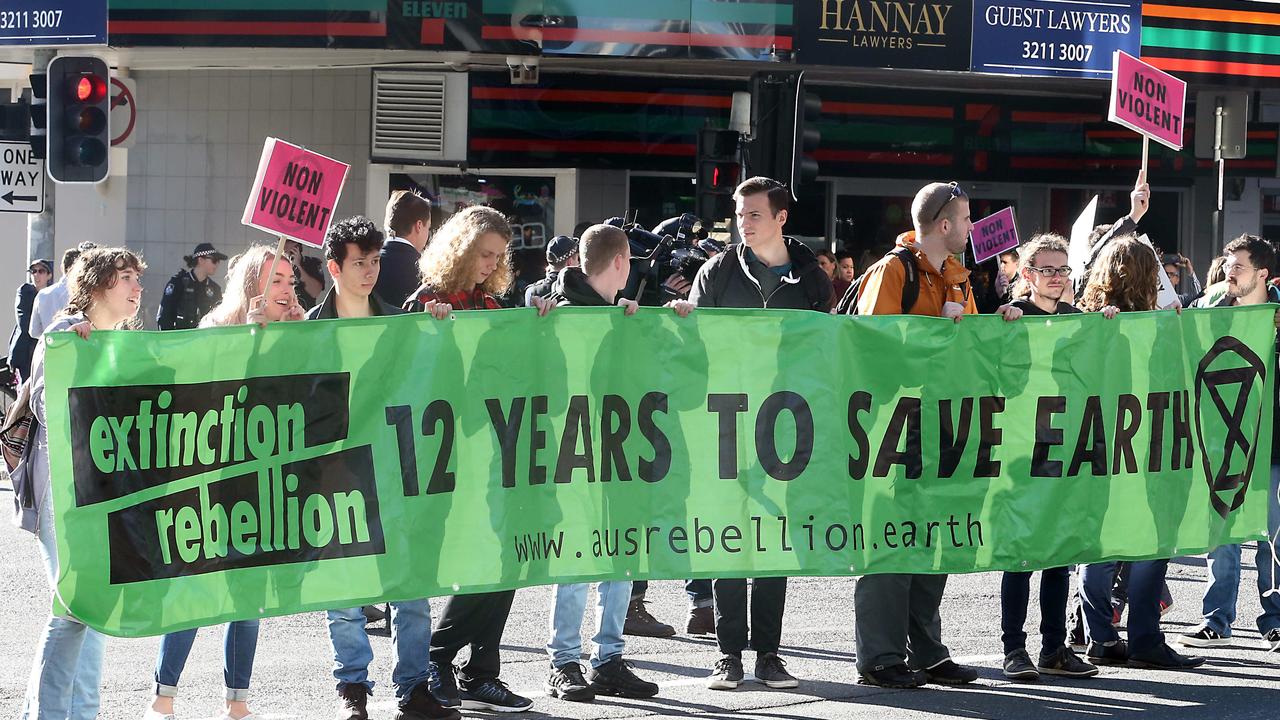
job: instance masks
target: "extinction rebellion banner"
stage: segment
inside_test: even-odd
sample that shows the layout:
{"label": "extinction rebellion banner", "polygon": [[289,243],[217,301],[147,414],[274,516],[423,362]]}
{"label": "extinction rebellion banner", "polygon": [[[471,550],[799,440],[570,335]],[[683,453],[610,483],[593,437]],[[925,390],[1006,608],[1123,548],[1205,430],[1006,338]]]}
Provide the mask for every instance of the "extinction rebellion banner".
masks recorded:
{"label": "extinction rebellion banner", "polygon": [[235,619],[492,589],[604,579],[1026,570],[1113,558],[1170,557],[1264,535],[1273,406],[1274,307],[1238,309],[1020,319],[848,317],[789,311],[698,310],[685,320],[666,310],[558,309],[544,319],[527,310],[458,313],[447,322],[420,315],[175,332],[98,332],[85,342],[66,332],[47,339],[48,415],[60,568],[58,603],[107,634],[147,635]]}

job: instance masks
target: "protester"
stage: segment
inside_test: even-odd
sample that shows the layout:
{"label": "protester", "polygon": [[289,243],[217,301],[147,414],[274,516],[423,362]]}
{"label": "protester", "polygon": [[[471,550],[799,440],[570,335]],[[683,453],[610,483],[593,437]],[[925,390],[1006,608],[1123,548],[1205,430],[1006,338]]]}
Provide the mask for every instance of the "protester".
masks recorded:
{"label": "protester", "polygon": [[579,238],[562,235],[557,235],[546,245],[547,270],[544,278],[527,286],[523,298],[524,306],[534,307],[533,297],[544,297],[550,294],[560,271],[567,267],[579,267]]}
{"label": "protester", "polygon": [[837,301],[844,296],[850,286],[858,275],[854,259],[851,253],[844,251],[835,253],[837,268],[832,279],[834,296]]}
{"label": "protester", "polygon": [[[1203,293],[1199,280],[1189,259],[1177,253],[1164,254],[1161,261],[1171,285],[1177,294],[1182,307],[1191,307],[1194,302],[1200,298]],[[1191,283],[1191,290],[1185,293],[1181,292],[1181,283],[1184,278],[1189,279]]]}
{"label": "protester", "polygon": [[66,305],[69,298],[69,276],[74,263],[81,253],[98,246],[94,243],[87,241],[65,251],[62,257],[62,266],[63,276],[58,281],[39,291],[34,302],[30,322],[29,335],[38,341],[56,316]]}
{"label": "protester", "polygon": [[[1222,647],[1232,644],[1232,625],[1235,619],[1241,572],[1241,544],[1218,546],[1208,554],[1209,577],[1203,597],[1203,622],[1177,639],[1181,645],[1191,647]],[[1213,306],[1227,307],[1280,302],[1280,291],[1269,283],[1276,269],[1276,252],[1271,242],[1257,236],[1244,234],[1225,245],[1223,269],[1226,274],[1228,287],[1226,295]],[[1259,597],[1262,613],[1256,620],[1259,631],[1271,650],[1280,650],[1280,592],[1277,588],[1277,544],[1280,539],[1280,425],[1274,422],[1267,518],[1267,538],[1257,541],[1255,560]]]}
{"label": "protester", "polygon": [[[102,665],[105,637],[71,617],[50,615],[37,645],[21,720],[91,720],[98,716]],[[136,329],[142,291],[141,278],[146,266],[137,256],[125,248],[94,248],[81,254],[67,279],[68,298],[64,307],[52,320],[45,332],[72,330],[87,342],[93,330]],[[56,537],[49,458],[44,367],[45,342],[38,344],[33,357],[30,407],[36,423],[29,472],[33,487],[34,507],[21,512],[16,519],[21,528],[37,535],[50,590],[55,592],[61,572]],[[53,402],[65,402],[65,398],[54,398]]]}
{"label": "protester", "polygon": [[[963,315],[977,313],[968,271],[956,257],[966,249],[972,225],[967,195],[957,183],[932,183],[923,187],[915,196],[912,206],[913,230],[898,238],[898,248],[867,269],[850,313],[888,315],[911,314],[950,318],[959,322]],[[963,684],[977,680],[977,671],[954,662],[941,639],[940,607],[947,579],[946,575],[879,574],[860,577],[855,588],[855,645],[861,683],[893,688],[920,687],[927,683]],[[998,310],[1009,321],[1022,316],[1018,309],[1005,305]]]}
{"label": "protester", "polygon": [[384,225],[388,234],[381,252],[381,269],[373,292],[385,302],[398,307],[404,303],[420,282],[418,263],[430,239],[432,219],[432,205],[427,199],[410,190],[397,190],[391,194],[386,206]]}
{"label": "protester", "polygon": [[[739,184],[734,193],[736,228],[744,241],[705,263],[697,273],[689,299],[697,307],[778,308],[829,312],[833,304],[833,285],[808,246],[781,234],[789,216],[790,192],[780,181],[755,176]],[[788,672],[779,654],[787,581],[786,577],[758,577],[751,580],[750,644],[756,655],[754,674],[757,681],[774,688],[796,688],[799,681]],[[706,683],[710,689],[735,689],[741,684],[745,675],[741,657],[748,644],[748,595],[746,578],[725,578],[712,581],[716,638],[721,655]]]}
{"label": "protester", "polygon": [[[1041,570],[1039,599],[1042,642],[1038,662],[1033,663],[1026,649],[1026,634],[1024,630],[1030,595],[1031,572],[1003,572],[1001,586],[1001,626],[1005,657],[1003,664],[1003,675],[1014,680],[1037,680],[1041,673],[1074,677],[1091,677],[1098,674],[1098,667],[1080,660],[1067,644],[1067,605],[1070,592],[1070,568],[1066,566]],[[1035,236],[1019,250],[1019,288],[1025,288],[1025,296],[1011,303],[1026,316],[1045,316],[1079,313],[1079,309],[1061,299],[1069,290],[1071,269],[1068,263],[1069,240],[1059,235],[1047,233]]]}
{"label": "protester", "polygon": [[189,329],[198,327],[202,318],[222,300],[222,289],[212,278],[220,263],[228,258],[209,243],[199,243],[191,254],[183,258],[186,268],[175,274],[167,283],[161,299],[156,321],[160,330]]}
{"label": "protester", "polygon": [[[1212,261],[1206,276],[1205,287],[1201,296],[1192,303],[1191,307],[1212,307],[1226,295],[1228,290],[1227,278],[1223,268],[1225,257],[1219,256]],[[1267,283],[1274,285],[1276,280],[1272,279]]]}
{"label": "protester", "polygon": [[1090,251],[1085,263],[1084,272],[1074,279],[1075,296],[1079,297],[1088,283],[1090,270],[1111,241],[1117,238],[1130,236],[1136,233],[1138,224],[1148,211],[1150,204],[1150,188],[1147,182],[1145,170],[1140,170],[1130,195],[1130,212],[1112,224],[1102,224],[1095,226],[1088,239]]}
{"label": "protester", "polygon": [[[589,679],[584,677],[578,661],[582,650],[581,629],[588,587],[586,583],[556,584],[553,593],[554,602],[547,648],[552,664],[551,673],[544,684],[548,694],[565,700],[587,702],[602,694],[631,698],[654,697],[660,691],[657,684],[638,678],[622,657],[625,647],[623,628],[631,592],[631,581],[606,581],[597,584],[596,632]],[[630,278],[630,246],[626,233],[613,225],[601,224],[587,229],[582,236],[580,246],[582,267],[564,267],[555,277],[553,287],[546,296],[533,295],[531,300],[542,316],[559,305],[605,307],[617,305],[625,308],[625,315],[633,315],[639,307],[636,301],[618,297]],[[686,300],[675,300],[668,304],[680,317],[687,317],[695,306]]]}
{"label": "protester", "polygon": [[301,243],[291,239],[286,239],[284,245],[284,257],[281,261],[286,261],[292,266],[294,291],[298,302],[304,311],[310,310],[315,304],[317,296],[312,294],[308,291],[302,268],[303,263],[306,258]]}
{"label": "protester", "polygon": [[[1129,642],[1122,641],[1113,625],[1112,591],[1117,563],[1109,562],[1086,565],[1081,572],[1079,593],[1088,640],[1086,659],[1093,664],[1127,664],[1132,667],[1182,669],[1196,667],[1204,662],[1204,658],[1183,656],[1169,647],[1159,627],[1161,596],[1168,565],[1168,559],[1131,562],[1128,587],[1129,617],[1127,626]],[[1120,312],[1137,312],[1157,309],[1158,275],[1157,257],[1150,247],[1130,235],[1111,239],[1098,255],[1080,301],[1080,308],[1087,312],[1100,312],[1110,319]]]}
{"label": "protester", "polygon": [[[515,594],[514,590],[451,596],[445,605],[439,622],[430,639],[430,656],[436,675],[430,690],[442,706],[503,712],[520,712],[532,708],[532,701],[514,693],[499,679],[500,661],[499,646]],[[456,310],[484,310],[501,308],[495,296],[503,293],[511,286],[512,276],[507,254],[511,236],[510,224],[502,214],[488,207],[473,206],[456,213],[442,226],[422,258],[420,266],[423,283],[404,304],[408,311],[425,311],[445,304]],[[453,662],[458,652],[469,644],[472,653],[464,665],[455,669]]]}
{"label": "protester", "polygon": [[[385,302],[374,293],[380,270],[384,237],[371,220],[357,215],[334,223],[326,233],[324,252],[326,268],[334,283],[306,315],[307,320],[373,317],[401,314],[402,310]],[[428,654],[431,636],[431,612],[428,598],[390,602],[391,644],[396,657],[392,670],[392,681],[398,706],[397,720],[459,719],[457,710],[443,707],[430,692],[431,669]],[[368,720],[367,699],[374,686],[368,675],[368,667],[373,658],[372,648],[364,627],[368,614],[363,607],[328,610],[327,623],[334,659],[333,673],[337,683],[339,720]],[[442,307],[436,317],[447,317],[448,307]]]}
{"label": "protester", "polygon": [[14,370],[18,384],[30,375],[31,358],[37,341],[29,334],[32,311],[37,294],[50,284],[52,276],[52,261],[48,259],[40,259],[31,263],[27,271],[31,281],[20,286],[16,294],[15,303],[16,324],[11,336],[8,347],[8,366]]}
{"label": "protester", "polygon": [[835,254],[831,251],[825,248],[816,252],[817,259],[820,266],[829,279],[834,281],[837,268],[837,262]]}
{"label": "protester", "polygon": [[300,272],[301,288],[309,296],[317,298],[324,294],[326,287],[325,277],[327,273],[321,259],[311,256],[302,256],[296,270]]}

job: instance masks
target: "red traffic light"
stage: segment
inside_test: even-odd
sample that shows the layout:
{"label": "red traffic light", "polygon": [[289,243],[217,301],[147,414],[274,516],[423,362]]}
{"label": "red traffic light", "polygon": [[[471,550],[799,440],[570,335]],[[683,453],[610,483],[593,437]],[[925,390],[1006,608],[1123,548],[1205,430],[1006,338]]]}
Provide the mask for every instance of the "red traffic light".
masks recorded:
{"label": "red traffic light", "polygon": [[108,90],[106,81],[103,77],[92,74],[84,74],[73,80],[73,98],[78,102],[99,103],[105,98]]}

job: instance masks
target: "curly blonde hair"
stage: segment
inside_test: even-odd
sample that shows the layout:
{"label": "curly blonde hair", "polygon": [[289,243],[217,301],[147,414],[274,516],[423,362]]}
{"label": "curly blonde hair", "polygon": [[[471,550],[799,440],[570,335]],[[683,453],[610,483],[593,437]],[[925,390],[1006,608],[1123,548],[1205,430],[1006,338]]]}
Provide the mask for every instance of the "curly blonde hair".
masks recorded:
{"label": "curly blonde hair", "polygon": [[[485,206],[472,206],[453,215],[434,235],[420,261],[423,284],[441,293],[452,293],[471,290],[475,287],[472,281],[478,257],[478,240],[489,232],[501,236],[506,244],[512,239],[509,221],[500,212]],[[504,252],[499,258],[497,268],[480,287],[486,293],[496,296],[505,293],[513,281],[508,254]]]}
{"label": "curly blonde hair", "polygon": [[[266,292],[261,286],[261,274],[275,258],[274,248],[264,245],[256,245],[230,259],[228,268],[227,289],[220,302],[200,321],[200,327],[212,327],[245,324],[251,299]],[[287,259],[282,257],[280,267],[290,267]]]}
{"label": "curly blonde hair", "polygon": [[[128,249],[119,247],[92,248],[81,253],[74,263],[68,275],[69,301],[57,316],[87,315],[89,310],[105,291],[115,286],[121,271],[132,270],[140,275],[146,271],[146,264],[138,256]],[[136,315],[120,323],[115,329],[137,329],[142,326]]]}
{"label": "curly blonde hair", "polygon": [[1159,284],[1158,260],[1153,250],[1133,235],[1113,239],[1102,252],[1090,272],[1088,283],[1083,292],[1079,305],[1085,311],[1098,311],[1109,304],[1124,312],[1156,310]]}

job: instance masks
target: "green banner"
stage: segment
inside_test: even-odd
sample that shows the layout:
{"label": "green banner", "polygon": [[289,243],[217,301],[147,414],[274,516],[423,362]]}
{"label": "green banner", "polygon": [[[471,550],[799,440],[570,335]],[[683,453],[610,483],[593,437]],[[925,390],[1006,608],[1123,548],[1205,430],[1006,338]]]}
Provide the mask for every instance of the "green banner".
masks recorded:
{"label": "green banner", "polygon": [[1274,306],[1199,311],[1027,318],[1009,324],[998,318],[843,317],[793,311],[700,310],[681,320],[668,310],[558,309],[543,319],[530,310],[461,312],[445,322],[422,315],[160,333],[95,333],[88,342],[65,333],[48,338],[48,419],[60,566],[58,600],[83,622],[112,635],[144,635],[244,618],[473,591],[600,579],[1025,570],[1106,559],[1169,557],[1264,535],[1272,431]]}

